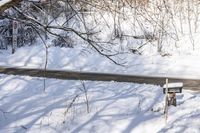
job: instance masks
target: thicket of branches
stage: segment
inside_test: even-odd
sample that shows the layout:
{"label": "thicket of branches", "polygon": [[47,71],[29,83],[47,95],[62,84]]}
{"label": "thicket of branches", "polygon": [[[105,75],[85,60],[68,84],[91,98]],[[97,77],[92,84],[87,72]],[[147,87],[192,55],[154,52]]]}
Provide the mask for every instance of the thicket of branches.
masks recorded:
{"label": "thicket of branches", "polygon": [[26,1],[24,0],[17,5],[1,13],[0,17],[3,18],[13,19],[23,23],[25,23],[33,27],[45,44],[45,39],[48,39],[49,36],[53,36],[73,45],[77,43],[75,41],[79,38],[86,44],[96,50],[97,52],[111,60],[117,64],[122,64],[113,60],[113,57],[124,52],[124,49],[118,49],[124,40],[142,40],[138,46],[139,47],[129,48],[135,53],[141,53],[140,49],[145,45],[152,44],[156,46],[158,52],[162,53],[164,46],[172,42],[175,46],[181,35],[189,34],[193,49],[195,49],[195,44],[193,34],[198,31],[199,15],[199,1],[195,0],[142,0],[104,0],[100,1],[96,0],[52,0]]}

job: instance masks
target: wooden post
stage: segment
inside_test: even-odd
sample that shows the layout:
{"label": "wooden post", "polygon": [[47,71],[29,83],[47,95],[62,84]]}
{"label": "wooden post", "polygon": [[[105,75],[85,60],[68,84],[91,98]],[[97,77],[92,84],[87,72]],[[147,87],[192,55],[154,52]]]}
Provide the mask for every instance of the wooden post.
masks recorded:
{"label": "wooden post", "polygon": [[172,105],[176,106],[176,93],[174,92],[172,92],[167,95],[169,95],[168,98],[168,106]]}

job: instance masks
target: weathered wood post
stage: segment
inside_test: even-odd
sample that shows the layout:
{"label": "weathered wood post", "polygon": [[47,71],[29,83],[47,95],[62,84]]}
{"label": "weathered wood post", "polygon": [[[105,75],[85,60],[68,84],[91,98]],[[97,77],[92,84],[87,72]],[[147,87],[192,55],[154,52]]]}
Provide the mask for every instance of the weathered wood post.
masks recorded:
{"label": "weathered wood post", "polygon": [[168,95],[168,106],[172,105],[176,106],[176,102],[177,104],[176,99],[176,93],[174,92],[169,92]]}

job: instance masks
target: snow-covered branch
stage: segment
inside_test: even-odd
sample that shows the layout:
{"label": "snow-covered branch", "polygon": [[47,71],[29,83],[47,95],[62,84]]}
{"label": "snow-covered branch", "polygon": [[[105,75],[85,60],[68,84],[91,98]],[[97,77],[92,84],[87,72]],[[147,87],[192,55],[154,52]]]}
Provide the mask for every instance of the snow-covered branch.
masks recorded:
{"label": "snow-covered branch", "polygon": [[0,3],[0,15],[2,13],[7,9],[13,6],[15,6],[19,4],[22,0],[1,0]]}

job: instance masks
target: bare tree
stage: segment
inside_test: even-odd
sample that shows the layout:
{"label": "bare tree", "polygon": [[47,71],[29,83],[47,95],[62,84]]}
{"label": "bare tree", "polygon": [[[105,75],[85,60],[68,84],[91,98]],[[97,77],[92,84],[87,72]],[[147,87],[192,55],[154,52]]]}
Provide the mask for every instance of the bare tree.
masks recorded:
{"label": "bare tree", "polygon": [[[144,40],[144,43],[138,43],[138,48],[141,48],[146,45],[150,44],[157,45],[158,52],[162,53],[163,48],[166,43],[167,39],[171,39],[175,44],[178,40],[180,35],[184,35],[184,26],[187,20],[189,32],[190,30],[190,37],[193,48],[194,48],[193,27],[195,32],[198,28],[198,2],[185,0],[184,1],[154,0],[156,1],[150,0],[104,0],[100,1],[94,0],[37,0],[39,1],[23,0],[4,0],[9,2],[0,6],[1,7],[0,17],[16,20],[22,23],[25,23],[32,26],[43,38],[44,34],[46,38],[50,35],[69,43],[73,37],[79,38],[91,48],[93,49],[101,55],[107,58],[118,65],[124,65],[123,62],[116,61],[115,59],[122,51],[113,49],[114,46],[122,44],[125,39],[133,39]],[[109,30],[113,32],[110,40],[103,40],[99,34],[105,32],[103,28],[109,28]],[[129,22],[131,22],[130,29],[131,33],[127,33],[124,29],[124,23]],[[65,13],[65,21],[61,24],[56,21]],[[5,10],[11,7],[15,13],[11,15]],[[107,20],[105,15],[110,15],[112,19]],[[88,17],[93,17],[93,22],[89,22]],[[100,27],[102,23],[105,23],[106,27]],[[116,39],[120,40],[117,45],[115,42]],[[79,28],[75,28],[75,25],[79,25]],[[19,5],[24,3],[23,8]],[[98,15],[102,17],[99,20]],[[195,21],[191,20],[195,17]],[[135,48],[140,52],[139,49]]]}

